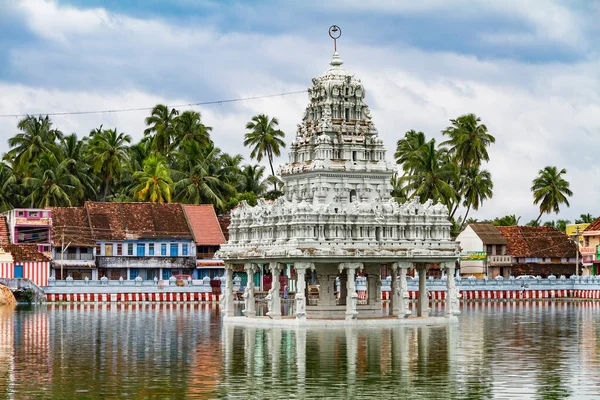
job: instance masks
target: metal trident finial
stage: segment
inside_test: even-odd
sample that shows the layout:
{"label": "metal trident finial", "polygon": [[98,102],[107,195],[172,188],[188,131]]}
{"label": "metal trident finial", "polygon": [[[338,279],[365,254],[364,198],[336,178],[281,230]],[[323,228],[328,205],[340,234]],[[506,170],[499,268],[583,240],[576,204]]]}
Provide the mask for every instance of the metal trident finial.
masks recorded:
{"label": "metal trident finial", "polygon": [[337,39],[341,36],[342,32],[340,27],[336,25],[332,25],[329,29],[329,36],[333,39],[334,43],[334,52],[337,51]]}

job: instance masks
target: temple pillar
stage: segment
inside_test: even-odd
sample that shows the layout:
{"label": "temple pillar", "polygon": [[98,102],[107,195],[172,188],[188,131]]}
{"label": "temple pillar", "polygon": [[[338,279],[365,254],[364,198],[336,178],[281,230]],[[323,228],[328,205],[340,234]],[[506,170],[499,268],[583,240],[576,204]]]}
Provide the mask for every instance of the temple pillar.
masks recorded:
{"label": "temple pillar", "polygon": [[459,302],[459,295],[458,290],[455,283],[455,264],[452,262],[445,263],[446,275],[447,278],[446,283],[447,288],[445,310],[446,317],[450,318],[450,317],[460,315]]}
{"label": "temple pillar", "polygon": [[233,264],[229,263],[225,264],[226,277],[225,292],[223,295],[224,309],[226,317],[230,317],[234,316],[233,293]]}
{"label": "temple pillar", "polygon": [[245,308],[243,312],[245,316],[251,318],[256,316],[254,291],[255,289],[254,283],[254,279],[255,263],[246,263],[244,267],[247,274],[247,283],[246,288],[244,292],[244,296]]}
{"label": "temple pillar", "polygon": [[358,314],[357,307],[358,296],[356,292],[355,283],[355,275],[356,269],[363,269],[363,263],[340,263],[339,270],[346,269],[347,275],[347,286],[346,309],[346,320],[356,319]]}
{"label": "temple pillar", "polygon": [[397,316],[399,312],[399,302],[398,289],[399,291],[398,282],[398,263],[392,263],[391,274],[392,279],[390,291],[390,315]]}
{"label": "temple pillar", "polygon": [[407,281],[407,272],[412,264],[408,262],[400,262],[394,264],[397,265],[398,270],[397,274],[399,275],[398,284],[398,290],[397,294],[398,300],[398,318],[405,318],[411,315],[410,304]]}
{"label": "temple pillar", "polygon": [[428,317],[430,308],[429,307],[429,301],[427,289],[426,284],[426,273],[427,269],[425,263],[417,263],[419,276],[419,296],[417,316],[422,317]]}
{"label": "temple pillar", "polygon": [[294,265],[297,275],[297,280],[295,300],[296,308],[296,318],[300,320],[306,319],[306,270],[310,268],[314,268],[314,264],[308,263],[295,263]]}
{"label": "temple pillar", "polygon": [[280,287],[280,281],[279,279],[282,267],[280,263],[272,262],[268,264],[272,275],[272,286],[267,295],[266,298],[268,302],[268,311],[266,315],[273,319],[280,319],[281,317]]}

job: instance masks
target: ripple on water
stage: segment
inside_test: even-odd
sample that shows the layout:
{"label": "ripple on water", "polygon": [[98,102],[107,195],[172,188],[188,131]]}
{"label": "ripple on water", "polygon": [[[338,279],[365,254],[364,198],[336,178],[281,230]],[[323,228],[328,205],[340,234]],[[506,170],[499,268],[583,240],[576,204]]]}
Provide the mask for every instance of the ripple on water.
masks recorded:
{"label": "ripple on water", "polygon": [[[295,330],[279,329],[237,328],[221,325],[219,310],[209,305],[56,305],[34,308],[18,308],[13,312],[0,312],[0,397],[91,398],[111,397],[164,398],[387,398],[391,396],[417,398],[528,398],[596,397],[600,394],[599,355],[600,304],[560,302],[463,303],[459,326],[431,327],[299,329]],[[441,313],[441,305],[434,304],[434,312]]]}

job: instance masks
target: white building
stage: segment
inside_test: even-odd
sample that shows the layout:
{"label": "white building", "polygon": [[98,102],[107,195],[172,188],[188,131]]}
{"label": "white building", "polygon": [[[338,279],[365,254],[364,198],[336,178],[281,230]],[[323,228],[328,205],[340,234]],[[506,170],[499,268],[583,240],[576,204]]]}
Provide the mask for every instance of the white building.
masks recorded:
{"label": "white building", "polygon": [[[226,316],[233,316],[232,293],[232,271],[245,268],[250,282],[258,264],[267,263],[274,276],[272,288],[269,293],[269,316],[274,319],[281,318],[278,277],[286,264],[293,264],[297,277],[296,318],[329,318],[354,319],[361,316],[382,317],[380,286],[380,271],[383,264],[390,266],[393,278],[393,300],[392,313],[402,318],[410,314],[407,303],[406,271],[415,265],[421,276],[419,316],[427,316],[429,311],[425,281],[426,268],[434,263],[446,268],[451,301],[448,307],[448,316],[453,315],[458,307],[454,284],[454,270],[459,248],[450,237],[450,226],[446,206],[428,201],[422,204],[417,198],[405,204],[399,204],[390,196],[393,165],[386,160],[386,152],[365,100],[366,91],[361,81],[342,67],[343,63],[336,51],[327,71],[320,78],[313,78],[309,94],[309,101],[291,146],[290,161],[279,170],[284,183],[284,196],[272,202],[261,199],[255,208],[244,203],[232,211],[228,243],[222,246],[218,256],[225,260],[227,269]],[[358,305],[354,281],[358,273],[367,277],[367,305]],[[254,287],[249,283],[245,292],[247,317],[254,317]],[[307,303],[306,279],[308,274],[319,286],[318,295]],[[340,293],[335,293],[335,281],[338,276],[341,282]]]}

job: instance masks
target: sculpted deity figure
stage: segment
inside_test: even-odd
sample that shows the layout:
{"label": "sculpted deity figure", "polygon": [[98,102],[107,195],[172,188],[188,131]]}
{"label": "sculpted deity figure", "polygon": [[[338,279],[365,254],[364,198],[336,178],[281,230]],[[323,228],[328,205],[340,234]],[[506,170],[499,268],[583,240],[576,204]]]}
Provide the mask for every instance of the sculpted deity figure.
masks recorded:
{"label": "sculpted deity figure", "polygon": [[272,287],[268,292],[267,296],[265,298],[267,301],[268,312],[267,315],[270,315],[273,309],[274,298],[273,294],[274,290]]}

